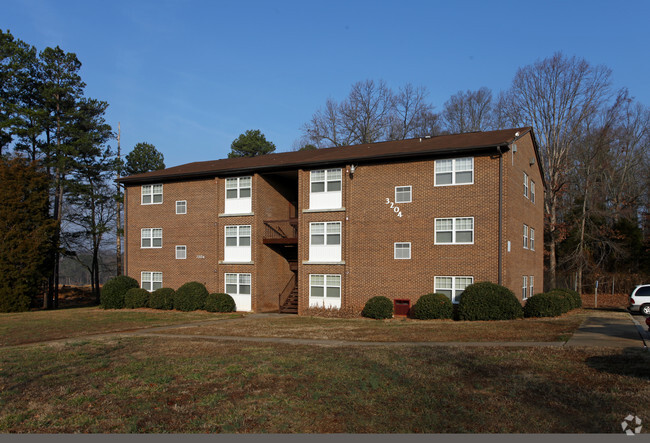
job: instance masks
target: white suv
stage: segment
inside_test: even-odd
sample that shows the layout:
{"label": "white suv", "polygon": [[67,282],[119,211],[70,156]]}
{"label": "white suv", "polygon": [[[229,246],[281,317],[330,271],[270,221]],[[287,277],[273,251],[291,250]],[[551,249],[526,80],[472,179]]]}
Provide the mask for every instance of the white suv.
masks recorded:
{"label": "white suv", "polygon": [[645,315],[650,315],[650,284],[646,284],[637,286],[631,293],[629,297],[629,303],[628,310],[631,312],[640,312]]}

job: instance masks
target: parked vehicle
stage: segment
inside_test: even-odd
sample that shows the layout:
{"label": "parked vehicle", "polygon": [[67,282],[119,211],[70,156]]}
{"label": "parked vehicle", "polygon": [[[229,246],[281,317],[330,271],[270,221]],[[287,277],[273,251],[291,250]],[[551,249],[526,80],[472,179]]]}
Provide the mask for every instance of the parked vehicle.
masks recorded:
{"label": "parked vehicle", "polygon": [[636,287],[631,293],[629,297],[629,301],[628,310],[631,312],[641,312],[642,314],[650,316],[650,284],[644,284]]}

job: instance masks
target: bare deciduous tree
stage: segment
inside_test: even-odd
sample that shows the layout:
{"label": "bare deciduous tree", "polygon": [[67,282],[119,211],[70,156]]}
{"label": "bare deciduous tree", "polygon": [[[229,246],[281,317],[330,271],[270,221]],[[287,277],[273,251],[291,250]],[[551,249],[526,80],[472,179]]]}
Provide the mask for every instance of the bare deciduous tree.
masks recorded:
{"label": "bare deciduous tree", "polygon": [[492,91],[485,87],[475,91],[467,90],[466,92],[460,91],[445,102],[442,114],[446,122],[447,130],[452,133],[461,133],[490,130],[493,126],[493,114]]}
{"label": "bare deciduous tree", "polygon": [[427,132],[428,117],[432,115],[433,106],[426,102],[428,94],[425,87],[415,87],[409,83],[400,89],[398,93],[394,98],[394,108],[392,113],[389,139],[394,140],[401,140],[416,137],[422,135],[432,135]]}

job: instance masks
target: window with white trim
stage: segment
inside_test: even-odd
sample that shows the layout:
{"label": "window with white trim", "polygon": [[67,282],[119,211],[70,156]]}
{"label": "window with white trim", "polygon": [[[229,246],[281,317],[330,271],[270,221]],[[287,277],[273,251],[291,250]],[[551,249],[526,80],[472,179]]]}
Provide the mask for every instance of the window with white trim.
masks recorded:
{"label": "window with white trim", "polygon": [[225,292],[231,296],[235,302],[237,312],[238,311],[251,311],[252,307],[251,298],[251,273],[225,273]]}
{"label": "window with white trim", "polygon": [[187,212],[187,202],[186,200],[182,200],[180,201],[176,201],[176,214],[186,214]]}
{"label": "window with white trim", "polygon": [[534,294],[534,276],[530,275],[532,276],[529,276],[529,295],[531,298]]}
{"label": "window with white trim", "polygon": [[473,276],[441,276],[439,277],[435,277],[434,292],[445,295],[450,298],[453,303],[455,304],[459,303],[462,294],[466,287],[473,283]]}
{"label": "window with white trim", "polygon": [[527,276],[523,276],[522,293],[522,300],[526,300],[528,297],[528,285]]}
{"label": "window with white trim", "polygon": [[342,169],[314,170],[310,171],[310,209],[337,209],[342,207]]}
{"label": "window with white trim", "polygon": [[474,217],[460,217],[458,218],[443,218],[435,219],[435,244],[472,244],[474,240]]}
{"label": "window with white trim", "polygon": [[162,228],[141,228],[141,248],[162,248],[162,238],[163,232]]}
{"label": "window with white trim", "polygon": [[473,184],[474,161],[474,157],[469,157],[465,158],[435,160],[435,186],[445,186],[456,185]]}
{"label": "window with white trim", "polygon": [[408,203],[412,202],[412,186],[396,186],[395,189],[395,203]]}
{"label": "window with white trim", "polygon": [[329,274],[310,274],[310,278],[309,307],[341,308],[341,275]]}
{"label": "window with white trim", "polygon": [[186,249],[187,249],[185,245],[177,245],[176,248],[176,259],[186,259],[187,255],[186,254]]}
{"label": "window with white trim", "polygon": [[310,238],[309,261],[316,262],[341,262],[341,222],[316,222],[310,224]]}
{"label": "window with white trim", "polygon": [[252,176],[245,176],[241,177],[225,178],[225,200],[224,213],[229,214],[241,214],[250,213],[252,210]]}
{"label": "window with white trim", "polygon": [[153,185],[141,185],[141,205],[158,204],[163,204],[163,184],[155,184]]}
{"label": "window with white trim", "polygon": [[152,292],[163,287],[163,273],[159,272],[143,271],[141,274],[141,287],[147,291]]}
{"label": "window with white trim", "polygon": [[251,225],[233,225],[231,226],[225,226],[225,242],[224,261],[229,262],[251,262]]}
{"label": "window with white trim", "polygon": [[529,245],[528,240],[528,227],[525,223],[523,226],[523,247],[524,249],[528,249]]}
{"label": "window with white trim", "polygon": [[397,241],[394,245],[394,259],[411,259],[411,243],[409,242],[397,243]]}
{"label": "window with white trim", "polygon": [[529,183],[528,185],[529,178],[527,173],[525,172],[524,171],[523,176],[524,195],[527,199],[529,197],[528,193],[529,189]]}
{"label": "window with white trim", "polygon": [[530,201],[533,203],[535,203],[535,182],[531,180],[530,183]]}
{"label": "window with white trim", "polygon": [[529,244],[530,250],[534,251],[535,249],[535,231],[531,226],[530,231]]}

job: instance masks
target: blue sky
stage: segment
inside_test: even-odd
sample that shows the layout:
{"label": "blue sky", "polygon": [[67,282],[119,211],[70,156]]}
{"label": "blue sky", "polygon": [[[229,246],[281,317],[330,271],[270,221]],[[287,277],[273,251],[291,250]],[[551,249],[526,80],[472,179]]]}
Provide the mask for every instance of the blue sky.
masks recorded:
{"label": "blue sky", "polygon": [[300,128],[327,99],[344,100],[352,84],[365,79],[382,79],[395,89],[409,82],[428,88],[430,101],[439,111],[446,100],[455,92],[487,86],[495,93],[508,88],[517,69],[560,51],[612,68],[615,87],[627,87],[640,102],[650,106],[650,33],[648,26],[650,1],[393,1],[299,1],[249,2],[245,1],[1,0],[0,27],[41,50],[53,45],[76,54],[81,61],[87,96],[109,102],[107,121],[116,130],[121,121],[123,154],[139,142],[152,142],[164,155],[167,166],[226,157],[232,141],[246,129],[259,129],[282,151],[290,150],[301,133]]}

